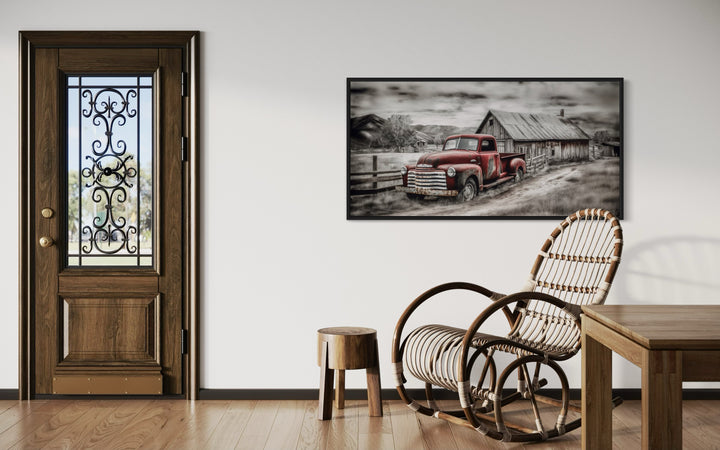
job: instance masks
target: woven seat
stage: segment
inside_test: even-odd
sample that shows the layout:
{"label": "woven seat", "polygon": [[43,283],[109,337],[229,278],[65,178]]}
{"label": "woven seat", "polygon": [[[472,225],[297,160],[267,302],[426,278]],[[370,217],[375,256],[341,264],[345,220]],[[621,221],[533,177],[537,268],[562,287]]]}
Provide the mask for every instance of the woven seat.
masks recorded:
{"label": "woven seat", "polygon": [[[535,342],[515,337],[506,338],[514,343],[490,345],[492,349],[522,356],[534,354],[548,355],[554,359],[562,359],[563,356],[575,350],[571,348],[549,345],[543,342]],[[477,348],[485,344],[490,341],[495,341],[499,339],[503,339],[502,337],[490,335],[482,333],[475,333],[476,338],[472,342],[472,347]],[[534,350],[526,350],[524,347],[532,348]]]}
{"label": "woven seat", "polygon": [[[567,377],[557,361],[568,360],[580,351],[580,317],[582,305],[604,303],[618,267],[622,250],[622,231],[619,221],[608,211],[597,209],[580,210],[569,216],[556,227],[543,245],[532,267],[528,281],[520,291],[510,295],[503,295],[476,284],[460,282],[443,284],[426,291],[410,304],[398,321],[393,338],[392,358],[396,385],[402,399],[415,411],[465,425],[490,437],[505,441],[538,441],[561,435],[580,426],[580,418],[566,423],[568,409],[579,410],[569,404]],[[469,290],[487,297],[490,303],[466,329],[437,324],[423,325],[404,335],[404,328],[409,318],[421,304],[440,293],[454,290]],[[534,420],[527,424],[511,423],[503,418],[502,407],[519,399],[527,400],[533,411]],[[439,408],[433,398],[433,388],[443,388],[457,393],[462,411],[444,411]],[[405,371],[425,384],[427,407],[412,399],[405,388]],[[482,328],[487,321],[496,319],[502,310],[510,329],[505,336],[483,333]],[[553,373],[561,386],[561,399],[541,395],[541,390],[548,382],[540,376],[541,371]],[[557,421],[551,426],[544,426],[539,412],[538,401],[557,407]],[[499,351],[515,357],[501,371],[497,368],[496,355]],[[517,378],[517,390],[509,394],[505,385],[512,375]]]}

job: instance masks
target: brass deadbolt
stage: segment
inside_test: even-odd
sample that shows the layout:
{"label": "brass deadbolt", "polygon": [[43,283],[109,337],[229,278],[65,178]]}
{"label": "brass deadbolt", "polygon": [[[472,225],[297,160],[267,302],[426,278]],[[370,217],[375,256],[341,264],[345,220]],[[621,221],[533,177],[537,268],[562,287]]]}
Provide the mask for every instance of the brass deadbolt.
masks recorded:
{"label": "brass deadbolt", "polygon": [[54,240],[52,238],[45,236],[44,236],[39,239],[39,243],[41,247],[46,248],[51,246],[54,244]]}
{"label": "brass deadbolt", "polygon": [[44,218],[48,219],[54,216],[54,211],[50,208],[46,207],[41,210],[41,214]]}

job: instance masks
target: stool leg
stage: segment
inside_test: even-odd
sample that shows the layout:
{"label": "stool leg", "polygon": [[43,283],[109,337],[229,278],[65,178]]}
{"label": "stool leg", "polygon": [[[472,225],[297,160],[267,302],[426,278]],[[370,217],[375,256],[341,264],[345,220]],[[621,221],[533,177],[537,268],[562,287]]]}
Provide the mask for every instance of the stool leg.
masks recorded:
{"label": "stool leg", "polygon": [[328,368],[328,343],[325,342],[322,348],[320,378],[319,400],[318,415],[318,420],[327,420],[332,418],[332,401],[333,379],[333,369]]}
{"label": "stool leg", "polygon": [[345,391],[345,370],[337,369],[337,378],[335,390],[335,395],[336,407],[339,409],[344,409]]}
{"label": "stool leg", "polygon": [[369,407],[369,415],[373,417],[380,417],[383,415],[381,394],[380,377],[378,354],[378,345],[376,339],[374,352],[375,354],[373,366],[366,369],[368,399]]}

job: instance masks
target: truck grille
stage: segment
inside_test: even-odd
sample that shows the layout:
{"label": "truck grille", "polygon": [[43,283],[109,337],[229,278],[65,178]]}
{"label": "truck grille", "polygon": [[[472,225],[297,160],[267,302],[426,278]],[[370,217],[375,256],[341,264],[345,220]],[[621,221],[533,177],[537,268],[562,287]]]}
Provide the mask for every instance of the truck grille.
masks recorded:
{"label": "truck grille", "polygon": [[439,189],[443,190],[447,189],[446,180],[446,175],[444,171],[422,171],[410,170],[408,173],[408,187],[412,188],[435,189]]}

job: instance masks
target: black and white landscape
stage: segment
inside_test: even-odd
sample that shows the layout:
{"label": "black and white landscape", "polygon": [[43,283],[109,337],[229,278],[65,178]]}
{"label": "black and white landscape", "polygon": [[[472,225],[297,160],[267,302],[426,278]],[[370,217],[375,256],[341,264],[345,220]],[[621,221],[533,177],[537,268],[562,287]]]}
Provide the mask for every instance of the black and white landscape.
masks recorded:
{"label": "black and white landscape", "polygon": [[[548,218],[563,217],[576,209],[601,207],[622,216],[622,79],[356,79],[347,79],[348,147],[348,218],[411,217],[477,217]],[[498,151],[524,153],[529,166],[528,176],[522,183],[485,190],[469,203],[456,203],[447,199],[429,198],[411,201],[402,193],[394,190],[401,166],[414,163],[422,154],[440,151],[445,138],[450,135],[464,133],[492,134],[498,140]]]}

